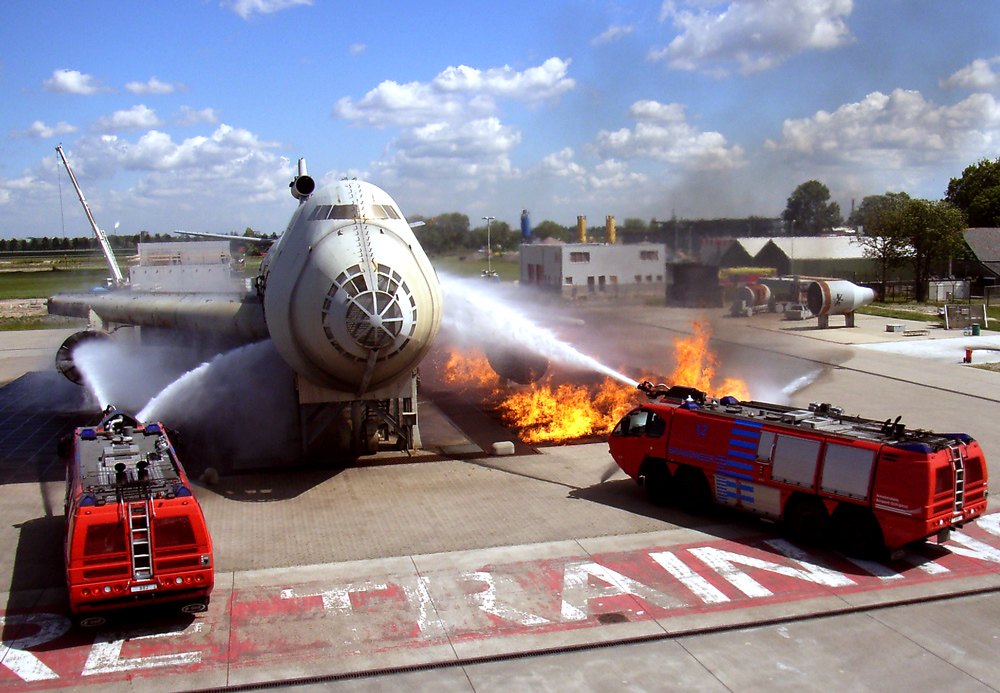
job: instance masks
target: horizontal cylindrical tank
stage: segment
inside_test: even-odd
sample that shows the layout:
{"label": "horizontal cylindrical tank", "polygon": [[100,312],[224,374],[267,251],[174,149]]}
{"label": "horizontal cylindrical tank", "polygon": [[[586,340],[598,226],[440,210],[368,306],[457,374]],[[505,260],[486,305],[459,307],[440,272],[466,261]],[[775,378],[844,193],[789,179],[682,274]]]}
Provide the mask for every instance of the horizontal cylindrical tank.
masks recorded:
{"label": "horizontal cylindrical tank", "polygon": [[810,283],[807,290],[807,302],[809,310],[816,316],[846,314],[862,306],[872,303],[876,297],[873,289],[858,286],[847,280],[831,281],[816,280]]}
{"label": "horizontal cylindrical tank", "polygon": [[771,298],[771,292],[768,286],[761,284],[750,284],[740,287],[737,293],[737,301],[741,300],[745,302],[746,307],[753,307],[767,304]]}

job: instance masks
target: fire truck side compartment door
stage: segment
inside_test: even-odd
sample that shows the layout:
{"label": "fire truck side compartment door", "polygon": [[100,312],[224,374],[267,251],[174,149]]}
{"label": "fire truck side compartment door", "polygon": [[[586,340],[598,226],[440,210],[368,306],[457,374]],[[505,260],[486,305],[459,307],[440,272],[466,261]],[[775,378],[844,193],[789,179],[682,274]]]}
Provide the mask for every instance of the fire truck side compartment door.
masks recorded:
{"label": "fire truck side compartment door", "polygon": [[823,492],[865,501],[868,501],[871,477],[876,451],[873,449],[834,443],[828,443],[825,450],[823,468],[821,477],[820,488]]}
{"label": "fire truck side compartment door", "polygon": [[814,486],[821,441],[811,439],[779,434],[776,441],[773,456],[772,479],[779,482],[809,488]]}

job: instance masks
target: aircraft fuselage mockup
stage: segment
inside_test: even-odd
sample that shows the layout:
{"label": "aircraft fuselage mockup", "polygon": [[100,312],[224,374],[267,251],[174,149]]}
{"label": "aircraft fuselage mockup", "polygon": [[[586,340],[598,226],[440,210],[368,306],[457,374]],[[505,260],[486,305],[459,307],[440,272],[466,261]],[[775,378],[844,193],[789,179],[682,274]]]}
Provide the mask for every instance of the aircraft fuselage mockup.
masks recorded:
{"label": "aircraft fuselage mockup", "polygon": [[[406,447],[414,445],[416,368],[431,347],[442,320],[442,296],[436,273],[407,221],[390,195],[372,184],[356,180],[340,180],[318,190],[300,160],[299,173],[289,187],[299,203],[282,236],[267,251],[253,290],[243,295],[142,291],[125,288],[82,295],[58,295],[49,299],[49,313],[87,317],[101,329],[122,324],[220,336],[231,344],[271,338],[277,351],[295,373],[300,407],[313,407],[301,417],[328,428],[348,402],[354,447],[372,447],[372,429],[386,425],[401,436]],[[81,342],[104,333],[92,330],[71,336],[57,354],[57,368],[79,383],[71,352]],[[317,416],[317,407],[334,406],[333,412]],[[304,450],[316,441],[303,439]]]}
{"label": "aircraft fuselage mockup", "polygon": [[391,196],[375,186],[358,180],[342,180],[310,194],[293,214],[286,231],[268,252],[262,264],[258,281],[268,332],[281,356],[299,375],[327,388],[360,395],[389,385],[414,369],[430,348],[441,322],[441,291],[433,267]]}

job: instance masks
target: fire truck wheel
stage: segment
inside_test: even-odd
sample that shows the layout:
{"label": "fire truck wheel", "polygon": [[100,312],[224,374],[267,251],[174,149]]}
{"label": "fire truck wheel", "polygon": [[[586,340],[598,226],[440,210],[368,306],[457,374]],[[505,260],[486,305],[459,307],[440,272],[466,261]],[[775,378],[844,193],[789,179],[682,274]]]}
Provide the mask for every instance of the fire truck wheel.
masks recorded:
{"label": "fire truck wheel", "polygon": [[665,505],[669,503],[672,485],[670,471],[662,460],[650,459],[643,463],[641,472],[644,476],[644,482],[648,499],[656,505]]}
{"label": "fire truck wheel", "polygon": [[677,470],[672,484],[677,506],[686,513],[694,515],[700,515],[706,513],[712,504],[713,500],[711,489],[704,475],[701,470],[682,465]]}
{"label": "fire truck wheel", "polygon": [[798,495],[793,495],[786,504],[785,513],[785,519],[789,532],[796,541],[806,545],[817,545],[823,543],[829,529],[829,515],[823,503],[815,498]]}
{"label": "fire truck wheel", "polygon": [[857,557],[875,559],[881,558],[887,553],[881,529],[875,517],[869,509],[856,506],[841,504],[835,511],[833,517],[833,525],[838,545],[847,553]]}

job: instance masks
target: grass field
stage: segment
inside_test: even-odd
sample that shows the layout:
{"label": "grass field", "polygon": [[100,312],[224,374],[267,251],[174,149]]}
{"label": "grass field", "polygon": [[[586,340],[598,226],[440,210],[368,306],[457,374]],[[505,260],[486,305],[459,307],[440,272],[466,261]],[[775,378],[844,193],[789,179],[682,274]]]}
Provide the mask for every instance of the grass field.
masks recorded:
{"label": "grass field", "polygon": [[109,273],[107,269],[86,269],[81,270],[15,271],[0,272],[0,299],[43,298],[62,292],[76,292],[104,286],[105,280]]}
{"label": "grass field", "polygon": [[[430,261],[437,271],[459,277],[479,277],[487,267],[486,258],[478,254],[471,254],[460,256],[443,256],[431,257]],[[520,273],[519,260],[500,257],[494,257],[491,263],[492,269],[498,274],[501,281],[506,282],[511,282],[519,279]]]}

